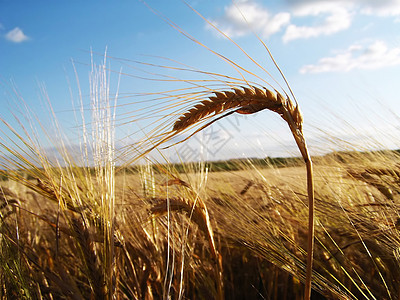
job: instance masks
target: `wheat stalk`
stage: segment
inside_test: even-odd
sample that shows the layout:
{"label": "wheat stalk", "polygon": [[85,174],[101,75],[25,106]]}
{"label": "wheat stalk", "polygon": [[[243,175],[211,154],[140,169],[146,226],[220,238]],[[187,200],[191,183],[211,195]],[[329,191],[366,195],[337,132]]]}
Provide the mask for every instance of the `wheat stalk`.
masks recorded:
{"label": "wheat stalk", "polygon": [[204,120],[212,114],[216,115],[221,114],[231,109],[231,111],[199,128],[187,138],[185,140],[189,138],[214,122],[233,113],[246,114],[252,114],[265,109],[278,113],[288,124],[297,145],[306,164],[307,174],[307,185],[309,210],[308,231],[307,265],[306,276],[305,299],[309,299],[311,294],[311,282],[314,244],[314,193],[312,164],[303,132],[303,118],[297,103],[292,101],[288,95],[284,96],[277,91],[273,92],[266,88],[261,89],[254,86],[248,86],[220,92],[214,92],[215,96],[211,96],[201,102],[179,117],[173,125],[173,132],[176,134]]}

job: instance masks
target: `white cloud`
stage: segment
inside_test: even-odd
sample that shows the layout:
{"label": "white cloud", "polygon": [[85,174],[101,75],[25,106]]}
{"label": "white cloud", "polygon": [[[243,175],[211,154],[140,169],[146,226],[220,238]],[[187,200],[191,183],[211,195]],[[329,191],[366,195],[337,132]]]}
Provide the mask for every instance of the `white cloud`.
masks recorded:
{"label": "white cloud", "polygon": [[280,30],[290,22],[290,14],[286,12],[283,12],[273,15],[264,7],[250,0],[246,1],[242,1],[225,7],[225,13],[223,17],[217,20],[211,21],[220,29],[231,37],[240,36],[247,34],[253,30],[258,33],[264,38],[266,38]]}
{"label": "white cloud", "polygon": [[350,11],[350,5],[338,5],[331,2],[322,2],[298,7],[294,10],[294,15],[300,17],[314,16],[317,18],[324,15],[326,17],[320,22],[313,26],[299,26],[292,24],[288,26],[283,37],[283,42],[288,42],[292,40],[316,37],[323,35],[330,35],[349,28],[351,24],[353,14]]}
{"label": "white cloud", "polygon": [[[362,7],[361,12],[365,14],[371,15],[386,16],[399,16],[400,14],[400,1],[396,0],[381,0],[377,1],[369,0],[370,1],[366,1],[366,5]],[[361,3],[363,2],[359,0],[360,4]]]}
{"label": "white cloud", "polygon": [[276,33],[284,30],[283,41],[287,42],[298,39],[303,39],[331,35],[346,30],[351,26],[353,19],[356,14],[366,14],[385,17],[390,16],[396,17],[393,22],[398,22],[400,15],[400,0],[286,0],[287,7],[287,11],[282,11],[274,14],[266,8],[266,4],[262,5],[254,0],[239,0],[235,3],[225,7],[224,15],[212,22],[219,28],[228,35],[232,37],[242,36],[248,34],[253,30],[259,34],[265,39]]}
{"label": "white cloud", "polygon": [[333,5],[339,6],[346,5],[353,5],[358,7],[361,13],[372,15],[385,16],[395,16],[400,15],[400,0],[285,0],[288,4],[294,7],[300,7],[305,6],[318,5],[322,3],[329,3]]}
{"label": "white cloud", "polygon": [[[294,23],[288,26],[283,37],[283,41],[286,42],[297,39],[316,37],[323,35],[330,35],[348,29],[351,25],[353,17],[356,13],[385,17],[390,16],[400,16],[400,0],[286,0],[290,7],[294,18],[297,22],[298,17],[314,17],[315,22],[323,17],[325,18],[315,24],[298,26]],[[396,22],[398,18],[393,21]]]}
{"label": "white cloud", "polygon": [[25,41],[29,39],[29,37],[24,34],[22,30],[18,27],[15,27],[15,28],[9,31],[5,36],[6,39],[12,42],[16,43],[20,43]]}
{"label": "white cloud", "polygon": [[382,41],[376,41],[368,45],[354,44],[345,50],[339,52],[336,56],[321,58],[317,64],[305,65],[300,69],[300,73],[311,73],[334,72],[347,72],[356,69],[371,70],[391,66],[400,65],[400,47],[390,48]]}

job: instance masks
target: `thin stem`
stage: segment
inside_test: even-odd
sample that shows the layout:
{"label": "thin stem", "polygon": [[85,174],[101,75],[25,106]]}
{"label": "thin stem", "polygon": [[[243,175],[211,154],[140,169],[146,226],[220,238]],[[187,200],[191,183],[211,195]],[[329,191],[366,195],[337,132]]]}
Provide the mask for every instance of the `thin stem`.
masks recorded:
{"label": "thin stem", "polygon": [[297,127],[291,115],[287,110],[284,113],[289,126],[297,145],[306,164],[307,178],[308,209],[308,230],[307,253],[307,264],[306,268],[305,289],[304,300],[310,299],[311,295],[311,290],[312,272],[313,264],[314,242],[314,191],[313,172],[312,163],[303,134],[302,130]]}
{"label": "thin stem", "polygon": [[313,262],[314,244],[314,195],[313,171],[311,158],[310,160],[309,156],[306,161],[307,177],[308,207],[309,211],[308,226],[308,237],[307,260],[307,266],[305,288],[305,294],[304,299],[310,299],[311,295],[311,287]]}

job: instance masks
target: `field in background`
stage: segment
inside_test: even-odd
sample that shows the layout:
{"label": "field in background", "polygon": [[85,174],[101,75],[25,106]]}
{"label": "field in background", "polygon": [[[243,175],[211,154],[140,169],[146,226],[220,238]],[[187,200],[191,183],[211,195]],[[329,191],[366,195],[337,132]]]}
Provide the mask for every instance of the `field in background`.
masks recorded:
{"label": "field in background", "polygon": [[[194,299],[214,299],[222,296],[228,299],[302,299],[305,270],[307,223],[307,200],[304,168],[300,166],[279,167],[242,160],[230,165],[231,171],[210,172],[205,163],[186,164],[178,173],[176,165],[149,165],[140,167],[134,172],[122,169],[115,176],[115,216],[113,232],[113,257],[111,286],[106,282],[108,268],[104,261],[106,239],[104,221],[94,202],[77,204],[66,200],[66,193],[72,194],[72,186],[63,194],[50,178],[28,178],[37,192],[10,181],[2,181],[1,224],[1,298],[52,298],[97,299],[106,298],[109,293],[120,299],[159,299],[164,297]],[[397,299],[400,294],[399,269],[400,258],[399,211],[400,173],[398,169],[400,158],[397,152],[386,151],[369,153],[339,153],[315,158],[316,204],[316,245],[313,284],[313,299]],[[96,179],[96,171],[82,177],[85,168],[59,172],[67,177],[75,173],[75,193],[83,197],[94,192],[88,189],[88,175]],[[60,207],[60,198],[71,206]]]}

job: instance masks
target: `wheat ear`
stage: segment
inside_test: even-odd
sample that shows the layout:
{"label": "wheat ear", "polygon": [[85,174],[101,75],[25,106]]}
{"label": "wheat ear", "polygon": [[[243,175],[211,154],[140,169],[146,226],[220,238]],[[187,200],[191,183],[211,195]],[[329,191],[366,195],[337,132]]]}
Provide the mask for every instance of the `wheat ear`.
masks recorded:
{"label": "wheat ear", "polygon": [[265,88],[260,88],[253,86],[248,87],[234,88],[230,91],[229,90],[220,92],[216,91],[213,96],[208,97],[208,99],[202,101],[187,112],[180,116],[173,126],[173,131],[181,131],[213,114],[219,114],[231,109],[236,108],[236,112],[242,114],[251,114],[264,109],[268,109],[278,113],[288,122],[286,110],[289,112],[296,124],[301,130],[302,126],[302,117],[297,105],[294,105],[290,99],[277,92],[275,93]]}
{"label": "wheat ear", "polygon": [[305,287],[305,299],[310,299],[311,293],[311,284],[314,244],[314,191],[312,162],[307,147],[303,132],[303,118],[297,103],[292,101],[288,95],[283,95],[277,91],[273,92],[266,88],[260,88],[253,86],[234,88],[231,90],[214,92],[215,96],[210,96],[179,117],[173,125],[173,132],[178,133],[199,122],[204,120],[212,114],[216,115],[221,114],[231,109],[231,111],[217,118],[196,130],[186,140],[214,122],[234,112],[242,114],[252,114],[265,109],[278,113],[288,124],[297,145],[306,164],[307,178],[308,203],[309,207],[308,232],[307,265]]}

